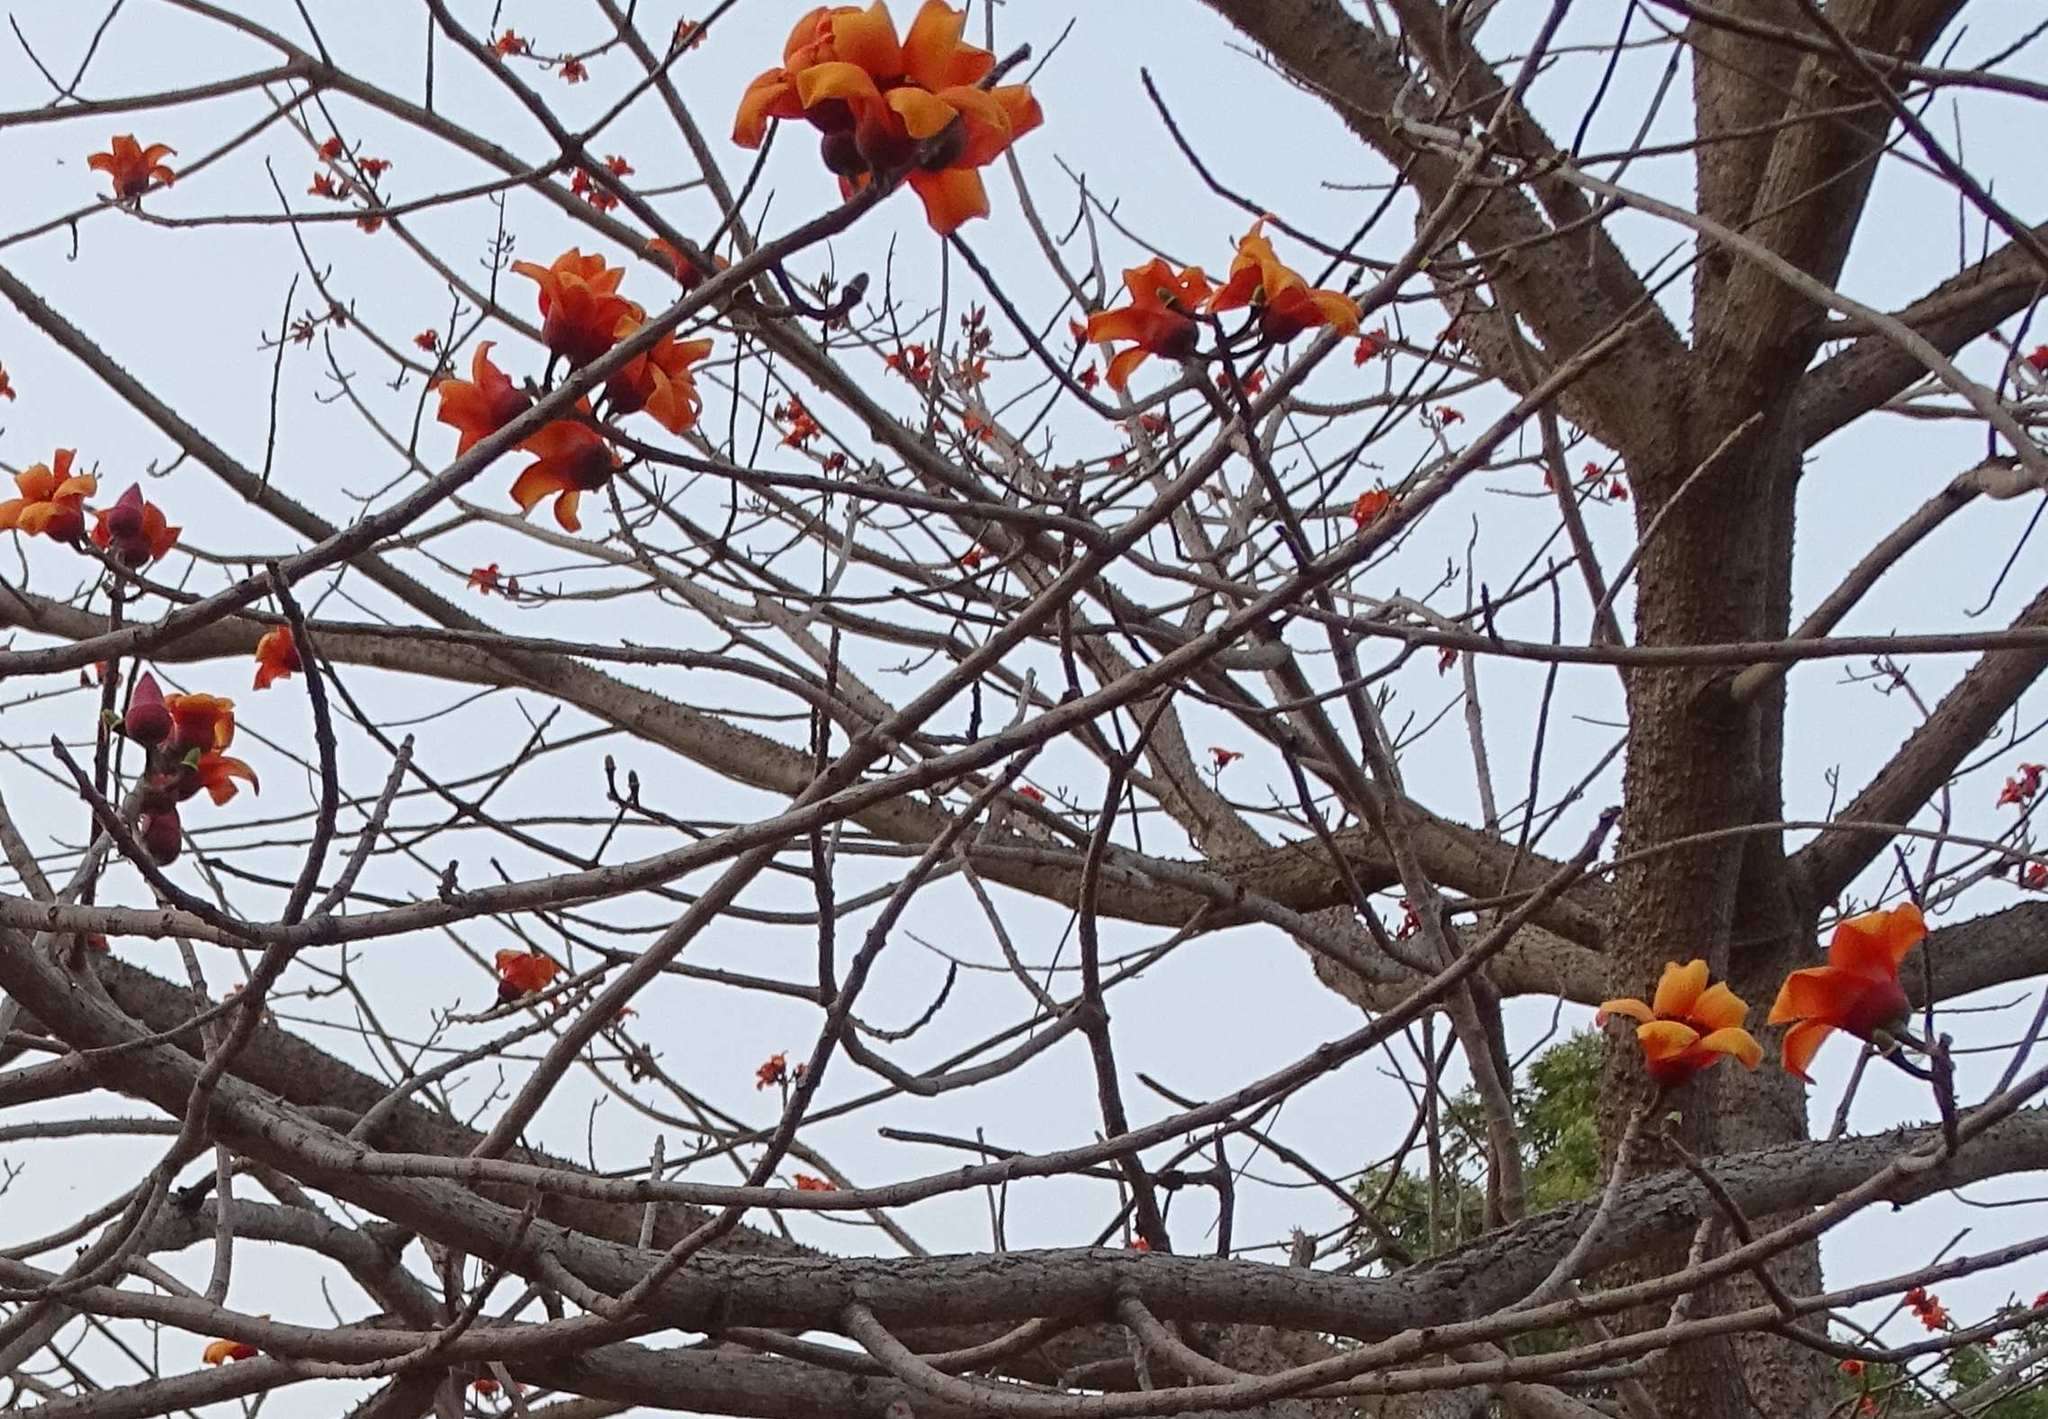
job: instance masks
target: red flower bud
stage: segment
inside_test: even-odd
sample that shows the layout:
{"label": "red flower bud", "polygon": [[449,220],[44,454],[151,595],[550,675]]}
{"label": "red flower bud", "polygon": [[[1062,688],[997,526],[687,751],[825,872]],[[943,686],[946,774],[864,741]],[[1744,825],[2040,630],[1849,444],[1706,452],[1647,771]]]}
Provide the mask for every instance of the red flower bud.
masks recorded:
{"label": "red flower bud", "polygon": [[144,672],[139,678],[132,693],[123,726],[126,736],[146,746],[154,746],[166,740],[172,729],[172,719],[159,686],[150,673]]}
{"label": "red flower bud", "polygon": [[167,866],[175,860],[180,850],[182,839],[181,823],[176,808],[172,807],[143,816],[140,823],[141,844],[158,866]]}

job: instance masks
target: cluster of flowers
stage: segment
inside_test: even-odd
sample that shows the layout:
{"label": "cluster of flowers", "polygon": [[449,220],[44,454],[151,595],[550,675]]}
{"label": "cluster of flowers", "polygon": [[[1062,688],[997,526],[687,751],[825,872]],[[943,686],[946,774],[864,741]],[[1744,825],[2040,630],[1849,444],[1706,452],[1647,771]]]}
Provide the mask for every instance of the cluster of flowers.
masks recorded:
{"label": "cluster of flowers", "polygon": [[[1782,1067],[1802,1080],[1811,1083],[1808,1067],[1823,1042],[1838,1029],[1867,1041],[1898,1027],[1908,1014],[1909,1000],[1899,980],[1900,967],[1911,950],[1925,938],[1927,929],[1920,908],[1908,903],[1842,920],[1831,938],[1826,965],[1794,971],[1785,979],[1768,1017],[1769,1025],[1790,1024],[1782,1042]],[[1674,1087],[1727,1056],[1754,1070],[1762,1058],[1762,1048],[1743,1026],[1749,1007],[1723,983],[1710,984],[1706,961],[1667,964],[1651,1001],[1632,998],[1605,1001],[1596,1022],[1615,1015],[1634,1020],[1648,1075],[1661,1086]]]}
{"label": "cluster of flowers", "polygon": [[1087,340],[1130,344],[1111,359],[1106,380],[1113,389],[1124,391],[1137,367],[1152,355],[1184,360],[1195,355],[1199,336],[1197,317],[1248,308],[1256,318],[1259,338],[1279,345],[1310,329],[1328,326],[1348,334],[1356,332],[1361,319],[1357,303],[1337,291],[1310,287],[1302,276],[1279,260],[1260,218],[1240,240],[1226,280],[1217,287],[1200,267],[1175,268],[1161,257],[1123,272],[1130,304],[1091,315],[1084,328]]}
{"label": "cluster of flowers", "polygon": [[164,695],[152,674],[145,672],[138,679],[122,722],[122,732],[146,751],[147,761],[141,781],[138,833],[143,848],[158,865],[167,865],[177,858],[183,839],[179,805],[204,790],[216,805],[224,805],[236,795],[238,778],[259,789],[257,776],[247,763],[226,754],[235,734],[234,701],[204,693]]}
{"label": "cluster of flowers", "polygon": [[[605,354],[644,325],[646,310],[618,293],[625,271],[573,247],[547,266],[517,261],[511,270],[536,282],[543,340],[553,355],[578,369]],[[551,496],[557,524],[570,533],[581,531],[578,508],[582,494],[602,490],[622,461],[594,425],[595,412],[588,398],[578,401],[575,418],[550,420],[517,446],[536,457],[516,479],[510,493],[524,514]],[[670,331],[611,375],[602,393],[607,418],[643,412],[674,434],[695,425],[702,408],[692,368],[713,349],[710,340],[680,340]],[[459,430],[458,457],[526,411],[535,401],[491,360],[492,341],[477,346],[468,380],[447,377],[438,384],[440,421]]]}
{"label": "cluster of flowers", "polygon": [[764,143],[770,120],[807,120],[819,133],[823,164],[839,178],[842,196],[850,197],[873,182],[903,179],[922,200],[930,227],[943,235],[990,211],[980,171],[1043,121],[1028,85],[983,85],[996,66],[991,52],[962,42],[966,14],[939,0],[926,0],[901,39],[883,0],[868,5],[818,6],[801,16],[785,43],[782,65],[761,73],[746,89],[735,122],[733,140],[750,150]]}

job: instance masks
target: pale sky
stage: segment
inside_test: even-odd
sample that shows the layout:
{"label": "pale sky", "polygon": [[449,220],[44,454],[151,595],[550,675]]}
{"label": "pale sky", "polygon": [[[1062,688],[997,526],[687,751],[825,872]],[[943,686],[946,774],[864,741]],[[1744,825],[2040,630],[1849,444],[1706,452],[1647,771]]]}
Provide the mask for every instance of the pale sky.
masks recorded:
{"label": "pale sky", "polygon": [[[1012,0],[998,13],[999,50],[1030,42],[1047,123],[1018,149],[1036,204],[1056,232],[1072,225],[1078,176],[1144,241],[1220,272],[1248,218],[1203,188],[1169,142],[1138,81],[1145,66],[1216,176],[1330,241],[1346,237],[1392,174],[1318,103],[1268,75],[1195,0]],[[95,205],[104,184],[83,162],[114,131],[175,145],[181,170],[269,110],[260,92],[205,105],[0,130],[0,260],[211,436],[253,467],[264,461],[274,337],[299,254],[278,226],[163,229]],[[1111,1000],[1133,1122],[1168,1112],[1137,1074],[1202,1098],[1265,1072],[1358,1025],[1357,1012],[1313,982],[1301,951],[1269,931],[1241,928],[1196,941]],[[1985,449],[1979,426],[1887,416],[1821,446],[1803,486],[1797,608],[1808,608],[1866,548]],[[998,1084],[824,1124],[804,1136],[864,1185],[950,1166],[960,1155],[876,1138],[879,1123],[1039,1150],[1088,1140],[1101,1125],[1079,1037]],[[6,307],[0,353],[21,397],[0,407],[0,462],[13,469],[72,445],[110,497],[175,450]],[[667,980],[639,1000],[636,1030],[670,1070],[742,1120],[770,1124],[776,1100],[752,1088],[753,1067],[775,1050],[808,1051],[818,1012],[789,1000]],[[478,524],[398,563],[502,628],[533,634],[712,645],[682,610],[641,597],[515,609],[462,591],[467,567],[495,561],[527,583],[578,592],[622,583],[505,526]],[[2030,502],[1974,505],[1898,566],[1840,629],[1846,633],[1997,625],[2040,584],[2043,555],[2030,541],[1982,617],[1972,620],[2036,506]],[[336,391],[319,344],[286,352],[273,481],[338,523],[410,486],[404,467]],[[606,819],[601,758],[638,770],[651,805],[706,818],[746,819],[776,805],[653,749],[603,735],[531,760],[491,800],[499,810],[558,816],[564,846],[592,848]],[[1858,663],[1816,662],[1793,670],[1788,812],[1816,817],[1862,782],[1918,718],[1907,699],[1845,680]],[[1983,243],[1982,223],[1925,173],[1887,162],[1843,290],[1882,309],[1916,296]],[[446,782],[502,765],[552,708],[542,695],[506,691],[442,717],[475,691],[350,670],[348,686]],[[1476,532],[1483,577],[1510,579],[1553,529],[1534,472],[1478,476],[1367,583],[1373,595],[1426,591]],[[108,26],[81,91],[94,99],[194,82],[270,65],[270,52],[163,4],[133,3]],[[252,696],[239,661],[167,668],[166,683],[234,695],[264,796],[187,814],[188,824],[243,832],[308,802],[309,721],[300,681]],[[310,255],[360,321],[397,346],[450,316],[448,288],[393,238],[341,222],[306,232]],[[1377,1055],[1302,1090],[1280,1114],[1279,1134],[1335,1174],[1378,1159],[1406,1128],[1407,1092]],[[0,1147],[22,1173],[7,1196],[0,1247],[49,1231],[126,1184],[161,1147],[153,1138]],[[76,842],[84,813],[51,779],[48,734],[86,735],[97,694],[41,683],[0,687],[8,802],[34,836]],[[369,942],[350,966],[390,1032],[417,1041],[444,1010],[481,1008],[492,984],[453,938]],[[984,968],[1001,958],[964,889],[949,882],[919,901],[884,958],[861,1015],[897,1028],[931,1003],[945,966],[914,937]],[[676,76],[733,182],[752,158],[727,139],[744,82],[776,59],[799,0],[743,0]],[[1871,1213],[1834,1233],[1826,1250],[1833,1284],[1922,1260],[1964,1227],[1970,1251],[2039,1230],[2031,1207],[1976,1212],[1944,1199],[1918,1208],[1902,1248],[1898,1219]],[[280,125],[145,205],[165,217],[277,211],[264,163],[299,210],[314,160],[304,141]],[[2048,175],[2014,133],[2012,100],[1957,90],[1929,115],[2023,217],[2048,207]],[[341,65],[412,98],[421,94],[423,10],[315,2],[309,6]],[[936,302],[940,248],[906,193],[830,250],[834,269],[892,278],[907,322]],[[1066,315],[1001,166],[989,171],[994,216],[962,234],[1063,350]],[[544,1114],[537,1142],[609,1169],[643,1161],[651,1125],[579,1076]],[[146,487],[205,548],[271,557],[301,545],[186,464]],[[482,168],[342,99],[313,123],[394,162],[385,190],[406,199],[478,179]],[[1611,745],[1620,701],[1611,670],[1565,668],[1550,733],[1546,799]],[[1006,974],[969,969],[932,1026],[891,1056],[922,1067],[1014,1020],[1023,996]],[[1006,1213],[1011,1247],[1091,1241],[1110,1210],[1100,1186],[1059,1180],[1013,1190]],[[545,156],[538,128],[462,55],[436,47],[435,104],[524,155]],[[1579,6],[1559,39],[1563,61],[1533,89],[1535,111],[1568,136],[1617,21],[1611,6]],[[1540,669],[1488,662],[1479,676],[1503,799],[1525,779]],[[380,858],[371,885],[401,896],[423,892],[458,844],[465,883],[558,870],[545,859],[472,835],[429,842],[422,865]],[[689,948],[687,962],[806,980],[813,946],[806,930],[727,922]],[[304,1260],[241,1247],[231,1305],[295,1320],[327,1317]],[[1440,812],[1476,819],[1471,766],[1456,708],[1403,761],[1413,791]],[[592,146],[626,156],[649,189],[695,176],[689,155],[647,98]],[[781,231],[834,199],[804,133],[787,133],[768,163],[766,231]],[[332,347],[364,404],[406,438],[422,389],[350,329]],[[1338,1210],[1311,1190],[1245,1181],[1238,1190],[1237,1238],[1283,1243],[1291,1226],[1330,1227]],[[9,13],[53,72],[73,73],[105,7],[16,0]],[[1586,152],[1624,148],[1643,123],[1665,58],[1633,54],[1591,130]],[[507,0],[498,19],[548,52],[591,47],[605,32],[596,7]],[[907,1208],[900,1220],[935,1252],[988,1246],[986,1199],[966,1193]],[[495,213],[478,201],[415,219],[411,228],[468,277],[479,280]],[[571,122],[589,121],[629,82],[630,56],[605,53],[584,86],[525,71]],[[543,261],[592,235],[524,196],[506,211],[519,256]],[[1997,784],[2033,747],[1988,753],[1954,802],[1957,831],[1994,835]],[[702,708],[762,705],[740,681],[686,671],[619,671]],[[277,1013],[317,1043],[357,1058],[350,1001],[282,1000]],[[1865,1084],[1851,1126],[1863,1132],[1928,1114],[1925,1096],[1886,1075]],[[1423,655],[1399,675],[1393,723],[1436,718],[1457,692]],[[1030,960],[1052,960],[1067,927],[1063,910],[1005,894],[1006,916]],[[1973,63],[2016,35],[2032,6],[1980,6],[1950,63]],[[2048,1275],[2008,1273],[1942,1288],[1964,1324]],[[316,614],[359,620],[394,608],[355,577],[302,591]],[[40,103],[50,91],[18,44],[0,46],[0,107]],[[1092,802],[1101,775],[1071,748],[1055,747],[1031,776]],[[1628,215],[1613,227],[1643,265],[1688,246],[1680,229]],[[1690,199],[1690,157],[1638,161],[1622,180],[1677,201]],[[1484,31],[1489,54],[1512,54],[1547,5],[1506,0]],[[345,787],[374,796],[389,761],[353,728],[343,739]],[[64,596],[84,573],[67,552],[25,546],[33,588]],[[343,1412],[344,1391],[323,1384],[285,1390],[265,1410],[290,1418]],[[1855,1054],[1844,1042],[1824,1052],[1813,1107],[1825,1130]],[[1548,843],[1562,855],[1620,790],[1617,764]],[[1610,569],[1629,546],[1628,509],[1594,504],[1586,516]],[[1953,1023],[1963,1044],[2005,1042],[2024,1026],[2025,1008]],[[1412,422],[1373,455],[1395,482],[1428,450]],[[803,1239],[841,1250],[887,1249],[876,1233],[799,1220]],[[1064,415],[1054,423],[1067,457],[1104,453],[1115,434]],[[1210,1201],[1190,1191],[1173,1205],[1179,1247],[1203,1247]],[[1518,1052],[1551,1028],[1551,1002],[1525,999],[1509,1012]],[[1354,398],[1382,376],[1338,357],[1314,390]],[[1405,199],[1363,248],[1374,259],[1398,255],[1413,228]],[[1272,768],[1255,753],[1225,780],[1240,800],[1264,802]],[[1931,704],[1968,661],[1914,660],[1913,686]],[[1683,137],[1690,82],[1681,72],[1649,139]],[[158,973],[181,975],[174,945],[127,940],[116,951]],[[1245,745],[1237,725],[1190,706],[1190,742]],[[645,899],[593,914],[645,939],[662,909]],[[770,878],[745,898],[752,907],[807,910],[800,884]],[[709,199],[691,191],[659,199],[685,231],[709,229]],[[1505,634],[1548,635],[1548,598],[1534,598],[1502,620]],[[541,360],[516,334],[487,329],[508,369],[537,373]],[[1440,306],[1404,305],[1400,325],[1425,343],[1444,325]],[[919,681],[880,657],[860,669],[888,697]],[[1103,225],[1103,263],[1113,271],[1150,253]],[[897,858],[851,864],[840,895],[889,879]],[[503,513],[509,468],[471,485],[475,505]],[[706,428],[722,428],[736,401],[722,377],[707,388]],[[452,432],[427,422],[418,446],[431,467],[452,455]],[[304,41],[293,6],[236,7]],[[632,267],[626,290],[654,305],[668,296],[652,269]],[[166,1369],[195,1364],[201,1339],[165,1334]],[[512,938],[479,922],[460,935],[482,959]],[[136,874],[117,868],[101,899],[144,901]],[[1989,883],[1957,908],[1972,916],[2018,897]],[[641,5],[656,40],[694,7]],[[202,1286],[209,1258],[198,1248],[164,1263]],[[127,1383],[133,1368],[93,1344],[94,1374]],[[872,1083],[842,1060],[824,1103]],[[241,978],[232,958],[202,950],[215,989]],[[297,857],[273,851],[236,862],[289,876]],[[1105,940],[1125,952],[1161,935],[1112,925]],[[1583,599],[1566,579],[1567,635],[1584,633]],[[593,727],[571,710],[547,731],[557,744]],[[973,298],[973,274],[953,264],[951,311]],[[74,233],[12,234],[83,209]],[[697,486],[692,508],[714,522],[724,490]],[[464,2],[455,11],[481,33],[498,6]],[[1463,398],[1467,427],[1482,426],[1500,401]],[[653,852],[666,837],[622,835],[614,853]],[[612,514],[589,500],[585,534],[608,533]],[[442,811],[414,798],[400,822],[437,822]],[[505,300],[530,314],[531,287],[509,277]],[[214,590],[224,570],[201,563],[187,584]],[[2035,1180],[2015,1179],[1972,1196],[2024,1195]],[[1281,253],[1313,273],[1313,254],[1280,238]],[[1027,383],[998,364],[995,399]],[[1997,363],[1980,348],[1964,365],[1989,379]],[[318,308],[302,275],[292,313]],[[2004,1060],[1964,1070],[1981,1089]],[[457,1026],[458,1048],[495,1027]],[[801,722],[763,727],[801,743]],[[764,465],[802,467],[771,447]],[[731,1179],[721,1162],[690,1176]],[[459,1098],[481,1104],[482,1075]]]}

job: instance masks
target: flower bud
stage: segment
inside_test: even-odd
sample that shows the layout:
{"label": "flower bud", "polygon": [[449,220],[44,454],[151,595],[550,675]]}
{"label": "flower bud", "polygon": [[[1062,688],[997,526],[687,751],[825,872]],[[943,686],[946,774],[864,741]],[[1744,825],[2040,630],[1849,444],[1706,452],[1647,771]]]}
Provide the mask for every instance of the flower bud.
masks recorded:
{"label": "flower bud", "polygon": [[167,866],[175,860],[181,848],[182,838],[181,822],[175,807],[143,816],[140,823],[141,844],[158,866]]}
{"label": "flower bud", "polygon": [[135,685],[123,723],[124,733],[130,738],[146,746],[161,744],[172,731],[172,718],[159,686],[150,673],[144,671]]}

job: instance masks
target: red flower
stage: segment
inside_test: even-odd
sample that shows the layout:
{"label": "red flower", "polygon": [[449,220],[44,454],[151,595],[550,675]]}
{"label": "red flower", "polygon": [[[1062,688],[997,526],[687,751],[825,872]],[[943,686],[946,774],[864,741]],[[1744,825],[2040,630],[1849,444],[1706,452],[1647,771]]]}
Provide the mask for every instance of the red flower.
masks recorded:
{"label": "red flower", "polygon": [[1608,489],[1608,498],[1613,501],[1628,501],[1630,496],[1629,489],[1621,477],[1617,475],[1612,480]]}
{"label": "red flower", "polygon": [[308,189],[308,194],[322,197],[329,200],[340,201],[346,200],[351,194],[351,189],[346,179],[338,179],[325,170],[317,170]]}
{"label": "red flower", "polygon": [[1749,1007],[1723,983],[1708,984],[1709,969],[1706,961],[1696,959],[1684,965],[1667,963],[1650,1004],[1633,998],[1604,1001],[1595,1020],[1602,1024],[1612,1014],[1638,1021],[1636,1036],[1644,1054],[1646,1071],[1657,1084],[1670,1088],[1730,1055],[1754,1071],[1762,1056],[1761,1046],[1742,1028]]}
{"label": "red flower", "polygon": [[202,693],[166,695],[164,702],[171,719],[170,748],[176,753],[221,751],[230,747],[235,733],[234,703],[231,699]]}
{"label": "red flower", "polygon": [[2024,362],[2037,373],[2048,373],[2048,345],[2040,345],[2024,357]]}
{"label": "red flower", "polygon": [[616,294],[625,271],[607,265],[600,254],[586,256],[574,247],[546,267],[530,262],[515,262],[510,270],[535,280],[539,287],[538,302],[543,319],[543,340],[552,351],[578,367],[607,352],[621,335],[644,320],[644,310]]}
{"label": "red flower", "polygon": [[92,542],[126,567],[139,568],[162,558],[173,548],[182,528],[169,525],[161,508],[143,498],[139,485],[132,485],[110,508],[95,510],[95,525],[90,533]]}
{"label": "red flower", "polygon": [[788,428],[781,442],[783,446],[802,447],[823,431],[798,396],[792,395],[786,405],[778,405],[772,412],[774,418],[787,424]]}
{"label": "red flower", "polygon": [[39,463],[30,466],[14,477],[19,496],[0,503],[0,530],[14,529],[27,536],[42,535],[61,542],[74,543],[85,533],[83,500],[97,491],[96,479],[90,474],[72,475],[71,468],[76,453],[70,449],[57,449],[50,465]]}
{"label": "red flower", "polygon": [[494,966],[499,979],[498,997],[501,1003],[509,1003],[545,990],[561,971],[560,965],[551,958],[539,953],[506,949],[498,951],[494,957]]}
{"label": "red flower", "polygon": [[1807,1068],[1822,1042],[1837,1028],[1866,1040],[1905,1017],[1910,1003],[1898,979],[1900,964],[1927,933],[1922,911],[1910,901],[1892,909],[1872,912],[1841,921],[1830,940],[1827,965],[1792,972],[1783,984],[1767,1020],[1771,1025],[1793,1023],[1782,1043],[1783,1064],[1787,1071],[1810,1083]]}
{"label": "red flower", "polygon": [[705,33],[702,25],[698,22],[685,19],[678,21],[672,36],[672,48],[687,50],[701,46]]}
{"label": "red flower", "polygon": [[800,1191],[815,1192],[835,1192],[839,1190],[836,1184],[826,1179],[805,1173],[797,1173],[794,1180],[796,1189]]}
{"label": "red flower", "polygon": [[287,625],[273,627],[259,641],[256,652],[255,690],[267,689],[277,679],[288,677],[304,668],[291,628]]}
{"label": "red flower", "polygon": [[1149,1241],[1144,1236],[1136,1236],[1127,1245],[1127,1249],[1137,1252],[1150,1252],[1151,1248]]}
{"label": "red flower", "polygon": [[357,167],[367,178],[373,181],[378,178],[392,166],[392,161],[378,157],[365,156],[357,159]]}
{"label": "red flower", "polygon": [[570,57],[561,62],[558,72],[561,79],[568,83],[573,84],[584,82],[589,77],[587,68],[580,59]]}
{"label": "red flower", "polygon": [[131,133],[112,137],[109,151],[88,155],[87,165],[90,170],[107,172],[112,180],[114,195],[121,199],[137,198],[149,189],[153,181],[169,186],[175,181],[175,173],[161,162],[162,157],[174,154],[176,150],[160,143],[143,148]]}
{"label": "red flower", "polygon": [[1123,274],[1131,304],[1118,309],[1101,311],[1089,316],[1079,338],[1097,342],[1130,342],[1131,347],[1114,355],[1106,377],[1111,388],[1122,392],[1137,367],[1153,355],[1182,360],[1195,354],[1198,333],[1193,314],[1212,293],[1211,281],[1198,266],[1176,270],[1163,259],[1156,257],[1144,265],[1128,269]]}
{"label": "red flower", "polygon": [[1393,507],[1394,497],[1388,489],[1376,488],[1359,495],[1351,508],[1350,515],[1361,532],[1385,515]]}
{"label": "red flower", "polygon": [[1095,365],[1090,364],[1083,369],[1077,377],[1077,381],[1084,390],[1093,391],[1101,378]]}
{"label": "red flower", "polygon": [[1437,667],[1440,675],[1445,673],[1457,662],[1458,652],[1454,647],[1446,646],[1440,648],[1437,661]]}
{"label": "red flower", "polygon": [[217,1339],[208,1344],[202,1353],[202,1359],[205,1364],[215,1366],[232,1361],[240,1361],[254,1358],[260,1353],[256,1347],[245,1342],[226,1339]]}
{"label": "red flower", "polygon": [[2048,890],[2048,866],[2040,863],[2029,863],[2022,874],[2022,887],[2031,890]]}
{"label": "red flower", "polygon": [[757,1067],[756,1074],[757,1091],[763,1088],[782,1085],[789,1081],[786,1052],[777,1052]]}
{"label": "red flower", "polygon": [[1388,337],[1384,326],[1360,336],[1354,350],[1354,366],[1361,366],[1385,352],[1388,346]]}
{"label": "red flower", "polygon": [[[578,508],[582,494],[602,489],[620,464],[619,457],[599,434],[587,424],[572,419],[552,420],[520,444],[520,449],[538,456],[515,480],[510,495],[526,515],[542,500],[554,496],[554,515],[559,525],[571,534],[581,530]],[[587,416],[590,412],[587,400],[579,401],[578,410]]]}
{"label": "red flower", "polygon": [[632,175],[635,171],[628,161],[621,155],[609,155],[604,159],[604,164],[608,171],[615,176],[622,177]]}
{"label": "red flower", "polygon": [[1458,410],[1449,406],[1440,406],[1436,412],[1438,427],[1442,428],[1463,421],[1465,416]]}
{"label": "red flower", "polygon": [[976,544],[958,558],[958,562],[961,567],[970,571],[978,569],[986,555],[986,549]]}
{"label": "red flower", "polygon": [[1848,1358],[1840,1362],[1839,1369],[1842,1374],[1854,1378],[1862,1375],[1864,1371],[1863,1361],[1852,1358]]}
{"label": "red flower", "polygon": [[1219,746],[1211,746],[1210,751],[1214,768],[1219,771],[1243,757],[1244,753]]}
{"label": "red flower", "polygon": [[1211,313],[1251,307],[1259,312],[1261,331],[1268,340],[1281,344],[1306,330],[1326,325],[1347,333],[1356,332],[1360,313],[1356,302],[1336,291],[1309,287],[1300,275],[1279,261],[1270,240],[1263,233],[1264,217],[1259,218],[1240,241],[1226,282],[1209,300]]}
{"label": "red flower", "polygon": [[928,348],[921,343],[907,343],[897,352],[884,358],[885,367],[901,375],[912,383],[921,387],[929,381],[932,373]]}
{"label": "red flower", "polygon": [[1046,801],[1045,796],[1041,790],[1028,784],[1019,786],[1016,791],[1022,797],[1028,800],[1042,805]]}
{"label": "red flower", "polygon": [[509,377],[491,361],[489,353],[495,342],[480,342],[473,355],[470,380],[443,378],[435,387],[441,399],[436,419],[459,430],[458,456],[526,411],[533,402],[530,396],[513,385]]}
{"label": "red flower", "polygon": [[1952,1323],[1949,1314],[1936,1297],[1920,1286],[1916,1286],[1905,1292],[1904,1303],[1928,1331],[1939,1331],[1949,1329]]}
{"label": "red flower", "polygon": [[499,568],[498,564],[493,563],[485,566],[472,569],[468,576],[467,587],[476,590],[485,595],[501,591]]}
{"label": "red flower", "polygon": [[440,338],[437,330],[429,328],[421,331],[415,335],[413,343],[422,350],[431,353],[439,350]]}
{"label": "red flower", "polygon": [[1155,412],[1149,412],[1140,415],[1137,421],[1138,428],[1148,435],[1163,436],[1170,433],[1171,425],[1166,416]]}
{"label": "red flower", "polygon": [[16,399],[17,395],[9,375],[4,366],[0,366],[0,396],[12,401]]}
{"label": "red flower", "polygon": [[333,136],[321,143],[317,151],[319,157],[328,161],[333,161],[339,159],[345,151],[345,145],[342,139],[337,135]]}
{"label": "red flower", "polygon": [[609,413],[616,416],[644,411],[672,434],[681,434],[696,423],[702,408],[691,367],[708,356],[714,345],[710,339],[679,341],[671,331],[661,336],[654,346],[613,374],[606,384]]}
{"label": "red flower", "polygon": [[530,43],[508,27],[494,42],[493,47],[496,53],[502,57],[521,56],[531,54]]}
{"label": "red flower", "polygon": [[2032,801],[2040,792],[2044,772],[2048,772],[2044,765],[2024,762],[2019,765],[2020,775],[2007,779],[1996,803],[2000,807],[2012,804],[2023,805]]}

